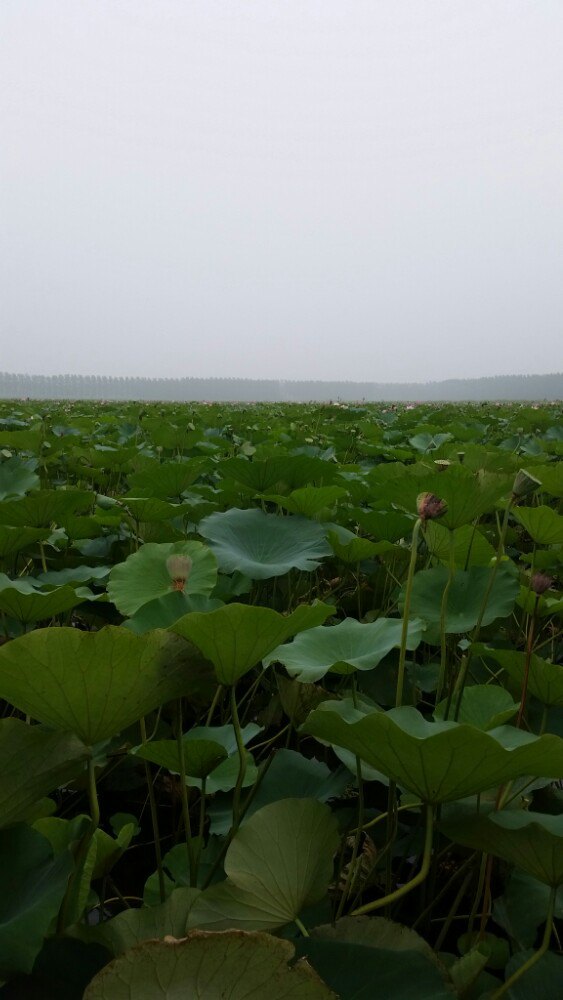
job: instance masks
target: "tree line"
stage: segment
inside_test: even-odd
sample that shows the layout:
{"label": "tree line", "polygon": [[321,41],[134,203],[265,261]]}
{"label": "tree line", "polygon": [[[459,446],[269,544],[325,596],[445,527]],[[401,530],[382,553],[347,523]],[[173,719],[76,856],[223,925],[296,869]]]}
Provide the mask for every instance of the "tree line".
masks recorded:
{"label": "tree line", "polygon": [[0,372],[0,398],[172,401],[252,402],[357,401],[415,401],[558,400],[563,399],[563,374],[495,376],[475,379],[455,379],[422,383],[390,383],[305,380],[299,381],[228,378],[160,378],[78,375],[74,374],[40,375]]}

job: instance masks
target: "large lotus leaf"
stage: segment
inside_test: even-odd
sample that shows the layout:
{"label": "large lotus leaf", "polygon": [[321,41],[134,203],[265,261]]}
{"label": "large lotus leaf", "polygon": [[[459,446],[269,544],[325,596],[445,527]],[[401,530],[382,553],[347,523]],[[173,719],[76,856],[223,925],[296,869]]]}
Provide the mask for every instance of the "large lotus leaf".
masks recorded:
{"label": "large lotus leaf", "polygon": [[[341,796],[351,783],[350,773],[343,767],[331,772],[327,765],[315,759],[310,759],[295,751],[282,748],[276,751],[272,762],[263,775],[244,815],[242,823],[248,820],[254,813],[268,804],[288,798],[313,798],[323,802]],[[232,814],[231,803],[216,800],[209,805],[210,833],[218,835],[227,835],[232,824]]]}
{"label": "large lotus leaf", "polygon": [[429,945],[411,929],[383,918],[347,917],[334,924],[314,928],[309,939],[300,939],[297,945],[299,953],[307,956],[314,968],[339,996],[352,1000],[371,1000],[374,996],[374,984],[377,984],[377,996],[392,998],[396,1000],[451,1000],[453,993],[446,971],[440,964]]}
{"label": "large lotus leaf", "polygon": [[[312,683],[323,677],[330,669],[347,673],[355,669],[364,671],[373,669],[390,651],[401,644],[402,620],[381,618],[372,623],[363,624],[354,619],[346,619],[337,625],[313,628],[300,635],[289,644],[279,646],[262,659],[265,668],[274,662],[282,663],[290,675],[303,682]],[[415,620],[409,622],[406,647],[410,650],[416,649],[422,638],[422,623]]]}
{"label": "large lotus leaf", "polygon": [[24,528],[11,527],[0,524],[0,559],[7,558],[16,554],[16,553],[29,546],[40,541],[45,541],[51,534],[50,529]]}
{"label": "large lotus leaf", "polygon": [[336,821],[328,806],[311,799],[285,799],[266,806],[255,813],[237,832],[227,852],[224,864],[227,880],[209,888],[198,897],[191,914],[191,926],[215,930],[233,927],[244,929],[275,929],[295,920],[304,908],[321,900],[326,894],[333,872],[333,859],[339,840]]}
{"label": "large lotus leaf", "polygon": [[[488,590],[492,568],[475,566],[466,571],[458,570],[454,575],[448,596],[445,628],[447,633],[462,633],[474,628],[479,619],[482,605]],[[429,623],[439,624],[440,620],[442,598],[450,571],[444,566],[416,572],[413,582],[410,613]],[[519,589],[518,578],[509,569],[501,568],[497,572],[481,623],[486,626],[496,619],[507,617],[512,611]],[[401,592],[400,603],[404,602],[404,586]]]}
{"label": "large lotus leaf", "polygon": [[0,647],[0,696],[31,716],[60,730],[73,732],[90,745],[115,735],[164,702],[188,693],[193,682],[197,683],[198,653],[179,637],[157,630],[145,636],[137,636],[122,628],[108,626],[96,632],[86,632],[72,628],[50,628],[37,630]]}
{"label": "large lotus leaf", "polygon": [[184,505],[178,504],[174,504],[156,497],[128,497],[122,500],[124,510],[132,516],[137,522],[150,523],[157,523],[166,521],[185,514],[189,508]]}
{"label": "large lotus leaf", "polygon": [[[212,772],[221,762],[227,758],[227,752],[220,744],[205,740],[190,739],[190,732],[183,737],[185,767],[187,775],[202,779]],[[176,774],[180,773],[180,756],[176,740],[154,740],[137,747],[135,751],[136,755]]]}
{"label": "large lotus leaf", "polygon": [[266,579],[284,574],[293,568],[310,571],[316,568],[323,557],[331,554],[331,548],[325,537],[324,529],[316,522],[292,515],[283,517],[275,514],[266,514],[257,509],[242,510],[234,507],[226,512],[212,514],[201,522],[198,529],[201,535],[208,540],[215,553],[220,569],[227,573],[238,571],[255,580]]}
{"label": "large lotus leaf", "polygon": [[[550,662],[537,655],[532,653],[529,662],[528,683],[528,691],[547,706],[563,706],[563,666]],[[521,685],[524,681],[526,666],[526,653],[505,649],[495,649],[484,644],[477,643],[472,646],[473,653],[491,659],[500,665],[515,680]]]}
{"label": "large lotus leaf", "polygon": [[[507,690],[497,685],[472,685],[464,688],[457,720],[483,730],[491,730],[508,722],[518,711],[519,703],[515,703]],[[443,719],[448,700],[445,699],[436,706],[433,714],[435,719]]]}
{"label": "large lotus leaf", "polygon": [[104,946],[115,956],[121,955],[130,948],[147,940],[160,939],[169,936],[180,938],[186,935],[189,914],[200,889],[180,887],[173,890],[165,902],[154,906],[146,906],[124,910],[112,919],[101,922],[94,926],[76,925],[71,932],[85,942],[95,942]]}
{"label": "large lotus leaf", "polygon": [[[0,463],[0,502],[7,498],[17,496],[23,496],[27,491],[38,488],[41,480],[34,470],[37,466],[37,459],[32,459],[24,461],[16,455]],[[2,519],[0,507],[0,523],[5,523]]]}
{"label": "large lotus leaf", "polygon": [[333,483],[339,476],[337,467],[323,460],[303,455],[290,456],[282,455],[251,462],[238,458],[234,458],[221,462],[218,472],[224,477],[244,485],[256,493],[262,494],[271,493],[288,493],[301,487],[305,487],[312,484],[325,486]]}
{"label": "large lotus leaf", "polygon": [[295,490],[286,497],[280,494],[267,494],[257,495],[263,500],[275,503],[290,513],[312,518],[317,517],[334,507],[338,500],[347,495],[348,491],[341,487],[336,486],[314,487],[310,486]]}
{"label": "large lotus leaf", "polygon": [[[220,761],[206,776],[206,791],[209,796],[219,792],[229,792],[235,787],[239,774],[240,765],[235,731],[232,725],[223,726],[207,726],[193,727],[184,737],[187,749],[186,760],[189,767],[188,774],[188,785],[201,788],[201,777],[196,775],[196,768],[189,764],[191,743],[222,748],[224,754],[219,757]],[[246,767],[243,787],[248,787],[254,784],[258,773],[252,754],[246,751]],[[261,732],[261,727],[254,723],[249,723],[241,729],[242,742],[245,746]],[[205,758],[204,752],[200,757]]]}
{"label": "large lotus leaf", "polygon": [[336,1000],[335,996],[303,959],[290,966],[295,954],[294,944],[265,934],[229,931],[221,933],[192,932],[182,940],[149,941],[126,952],[100,971],[84,992],[84,1000],[176,1000],[181,997],[191,1000],[302,1000]]}
{"label": "large lotus leaf", "polygon": [[28,725],[19,719],[8,718],[0,720],[0,828],[13,824],[27,818],[37,801],[77,775],[83,768],[89,751],[76,737],[68,733],[57,733],[46,731],[41,727]]}
{"label": "large lotus leaf", "polygon": [[60,586],[68,583],[75,584],[80,584],[93,583],[99,585],[103,583],[109,574],[111,567],[107,565],[94,567],[84,565],[80,565],[75,567],[70,567],[60,570],[44,572],[37,577],[37,583],[43,586]]}
{"label": "large lotus leaf", "polygon": [[470,523],[483,514],[493,510],[496,502],[508,493],[513,479],[504,476],[488,473],[474,474],[460,465],[452,465],[443,472],[433,472],[414,474],[410,472],[388,483],[378,496],[377,500],[388,499],[394,504],[410,512],[416,512],[416,503],[418,495],[423,492],[429,492],[444,500],[447,505],[447,510],[440,518],[440,523],[451,530]]}
{"label": "large lotus leaf", "polygon": [[77,590],[68,585],[45,591],[38,589],[31,580],[25,579],[10,580],[6,575],[0,573],[0,610],[10,617],[26,623],[45,621],[57,615],[68,611],[82,603],[86,597],[95,597],[85,587]]}
{"label": "large lotus leaf", "polygon": [[542,490],[555,497],[563,497],[563,462],[557,461],[536,468],[535,473],[540,480],[542,485]]}
{"label": "large lotus leaf", "polygon": [[319,603],[310,606],[301,604],[291,615],[285,616],[268,608],[237,604],[230,604],[208,613],[190,613],[172,626],[173,631],[194,643],[213,664],[220,683],[231,685],[260,662],[273,649],[293,635],[323,623],[334,610],[330,605]]}
{"label": "large lotus leaf", "polygon": [[0,447],[13,449],[19,451],[38,453],[41,445],[41,432],[39,428],[28,428],[24,430],[6,430],[0,427]]}
{"label": "large lotus leaf", "polygon": [[[541,958],[525,971],[523,975],[513,983],[506,995],[507,1000],[560,1000],[563,987],[563,957],[553,951],[546,951]],[[528,950],[511,955],[505,969],[505,978],[512,976],[522,965],[530,960],[534,954],[533,950]]]}
{"label": "large lotus leaf", "polygon": [[514,517],[525,529],[535,543],[542,545],[563,544],[563,517],[547,505],[530,508],[514,508],[513,513]]}
{"label": "large lotus leaf", "polygon": [[47,839],[30,827],[22,824],[0,832],[0,978],[7,978],[19,972],[29,973],[61,904],[73,866],[72,856],[69,851],[55,857]]}
{"label": "large lotus leaf", "polygon": [[377,540],[383,540],[394,542],[411,535],[413,526],[414,520],[401,511],[389,509],[385,511],[356,508],[353,513],[359,525]]}
{"label": "large lotus leaf", "polygon": [[138,609],[133,616],[124,623],[124,627],[139,635],[156,628],[168,628],[189,612],[208,612],[222,607],[224,602],[220,599],[200,594],[189,595],[182,591],[173,591],[150,601]]}
{"label": "large lotus leaf", "polygon": [[0,522],[4,525],[37,527],[50,526],[53,522],[60,524],[64,522],[65,517],[93,506],[95,499],[95,494],[89,491],[73,490],[42,490],[28,497],[7,501],[0,506]]}
{"label": "large lotus leaf", "polygon": [[327,538],[336,557],[350,566],[397,549],[392,543],[385,541],[374,542],[368,539],[355,536],[352,532],[347,539],[343,540],[342,536],[344,529],[339,531],[329,530],[327,534]]}
{"label": "large lotus leaf", "polygon": [[[549,906],[550,888],[522,871],[515,869],[510,876],[503,895],[495,900],[493,908],[493,920],[504,929],[520,948],[532,947],[536,939],[538,927],[545,921]],[[563,887],[557,891],[555,907],[555,917],[563,920]]]}
{"label": "large lotus leaf", "polygon": [[117,564],[111,571],[107,588],[109,597],[123,615],[132,615],[150,601],[174,592],[174,585],[167,566],[167,560],[173,555],[186,556],[191,560],[192,566],[186,581],[184,591],[186,597],[197,594],[209,595],[217,581],[217,567],[215,557],[208,547],[197,541],[185,541],[166,543],[147,543],[121,563]]}
{"label": "large lotus leaf", "polygon": [[186,462],[169,462],[147,461],[140,471],[128,476],[129,485],[133,497],[140,497],[145,496],[165,499],[170,498],[181,499],[183,494],[200,476],[207,468],[209,464],[207,459],[191,459]]}
{"label": "large lotus leaf", "polygon": [[334,702],[326,702],[313,712],[301,729],[324,742],[348,749],[402,787],[416,794],[423,802],[436,803],[453,801],[488,789],[523,775],[557,778],[563,775],[563,740],[553,735],[535,737],[510,727],[501,727],[487,734],[468,725],[451,722],[429,722],[414,708],[405,707],[384,712],[376,711],[351,723],[333,708]]}
{"label": "large lotus leaf", "polygon": [[440,828],[453,840],[462,844],[502,858],[546,885],[553,886],[563,885],[563,815],[551,815],[520,810],[505,810],[482,815],[465,817],[462,822],[443,822]]}
{"label": "large lotus leaf", "polygon": [[487,567],[495,556],[495,549],[479,530],[470,525],[465,525],[452,532],[437,521],[429,521],[425,527],[424,537],[429,552],[441,561],[447,564],[450,558],[450,546],[453,546],[454,562],[457,567],[464,568],[477,565]]}

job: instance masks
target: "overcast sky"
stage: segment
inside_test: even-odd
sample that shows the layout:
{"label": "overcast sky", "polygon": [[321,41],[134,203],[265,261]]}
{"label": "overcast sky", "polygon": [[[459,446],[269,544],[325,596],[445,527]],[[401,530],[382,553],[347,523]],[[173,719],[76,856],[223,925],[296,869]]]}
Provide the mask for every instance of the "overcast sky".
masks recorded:
{"label": "overcast sky", "polygon": [[342,379],[405,381],[562,370],[563,366],[563,3],[559,0],[2,0],[0,7],[0,370],[44,373]]}

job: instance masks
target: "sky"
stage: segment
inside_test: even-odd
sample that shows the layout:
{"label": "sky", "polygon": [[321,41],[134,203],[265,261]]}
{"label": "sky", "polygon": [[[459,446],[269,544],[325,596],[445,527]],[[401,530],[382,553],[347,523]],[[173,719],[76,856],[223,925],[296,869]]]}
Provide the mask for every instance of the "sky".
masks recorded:
{"label": "sky", "polygon": [[563,6],[559,0],[29,0],[2,0],[0,7],[0,370],[21,372],[410,382],[501,374],[545,373],[563,369]]}

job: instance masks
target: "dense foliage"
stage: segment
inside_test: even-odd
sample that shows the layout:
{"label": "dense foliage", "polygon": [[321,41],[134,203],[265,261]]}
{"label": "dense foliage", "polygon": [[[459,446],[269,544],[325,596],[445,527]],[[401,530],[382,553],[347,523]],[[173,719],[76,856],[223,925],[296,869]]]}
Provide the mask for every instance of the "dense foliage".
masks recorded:
{"label": "dense foliage", "polygon": [[170,997],[339,998],[557,998],[563,995],[563,681],[560,577],[563,548],[563,430],[560,405],[166,405],[4,401],[0,408],[0,997],[79,1000]]}

